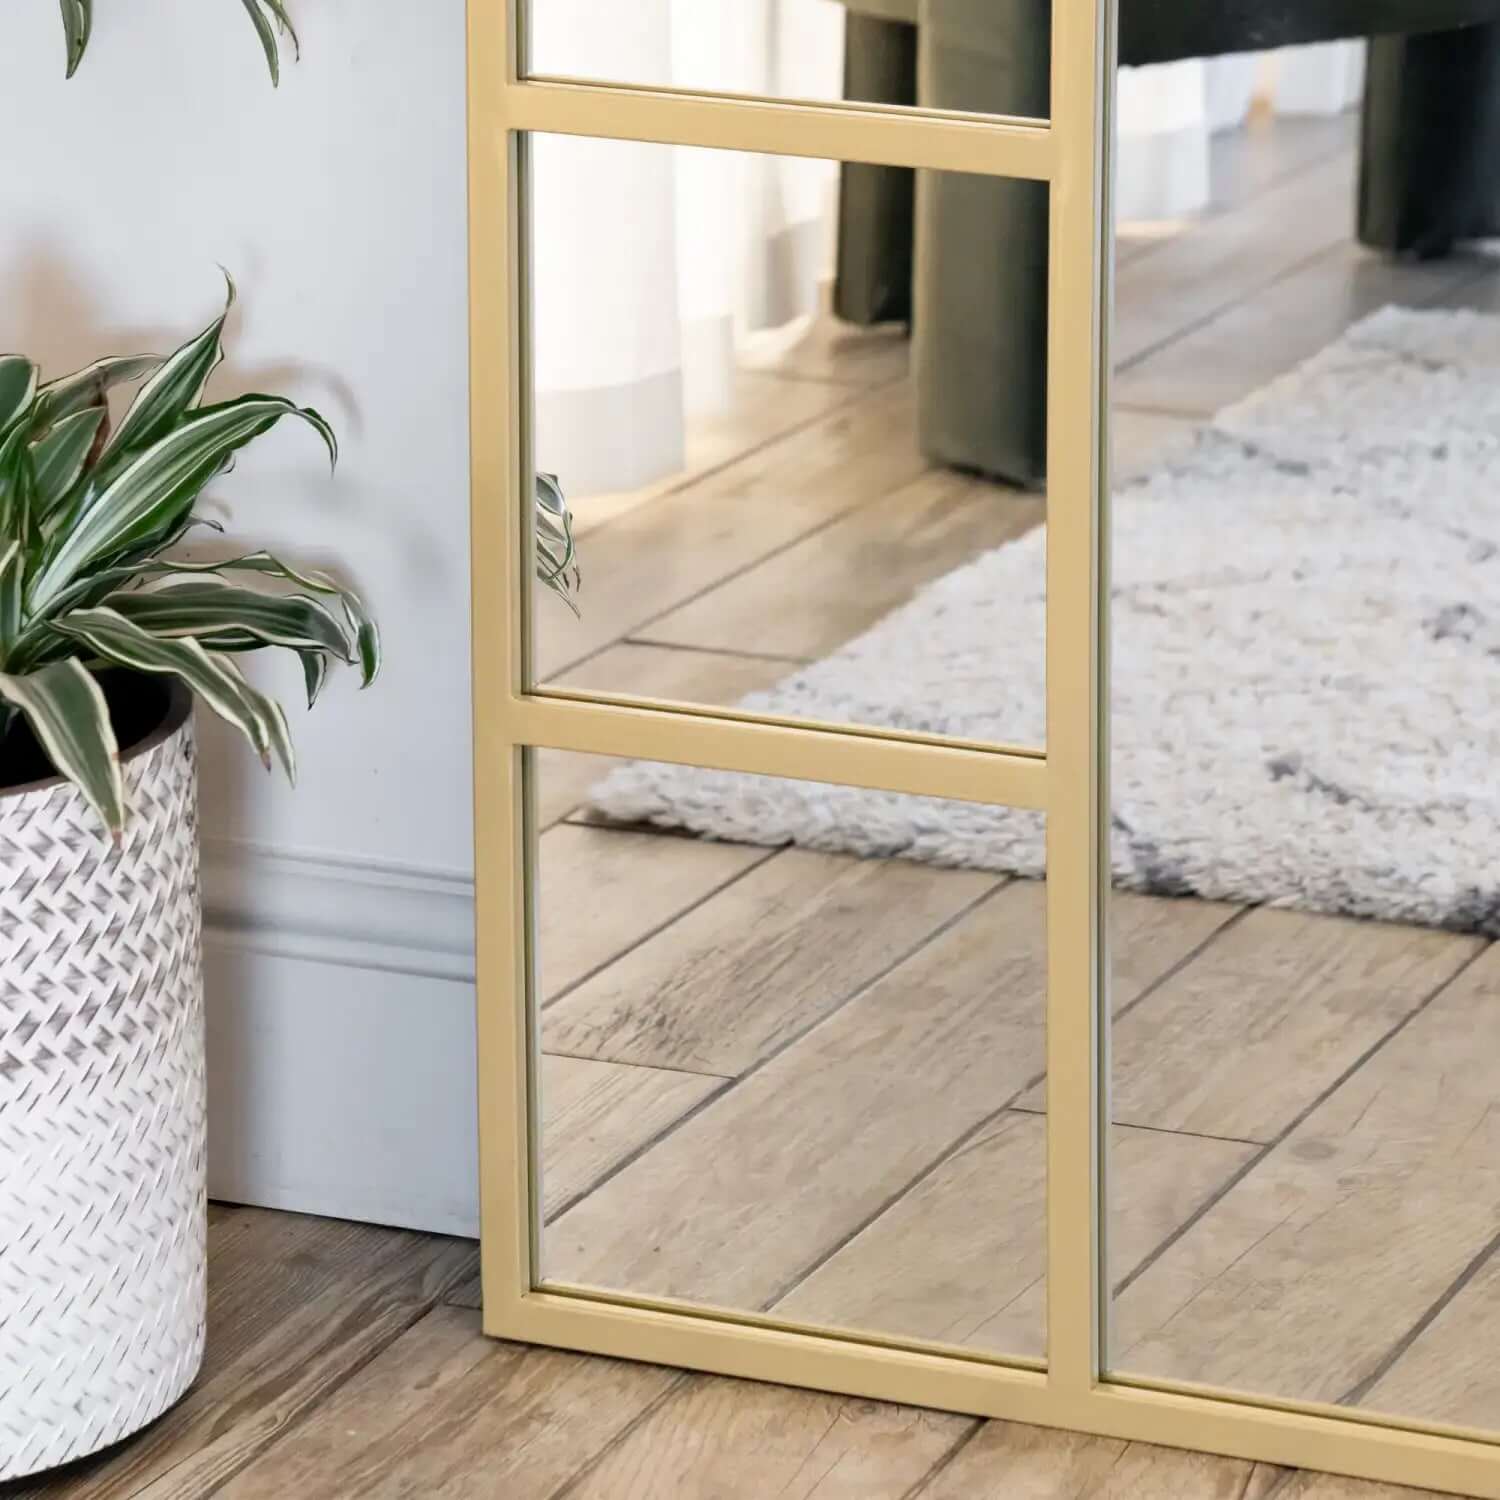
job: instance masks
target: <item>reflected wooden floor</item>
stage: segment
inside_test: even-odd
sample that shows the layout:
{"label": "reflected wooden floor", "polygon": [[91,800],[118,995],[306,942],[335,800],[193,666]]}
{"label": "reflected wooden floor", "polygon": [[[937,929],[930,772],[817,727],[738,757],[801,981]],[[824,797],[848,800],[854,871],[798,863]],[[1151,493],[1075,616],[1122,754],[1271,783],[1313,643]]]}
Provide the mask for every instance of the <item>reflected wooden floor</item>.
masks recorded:
{"label": "reflected wooden floor", "polygon": [[[1035,1359],[1045,1356],[1043,1261],[1043,893],[1040,886],[930,867],[698,842],[648,830],[591,826],[584,803],[604,761],[540,756],[546,1277]],[[1461,1350],[1476,1317],[1500,1321],[1500,1132],[1490,1118],[1500,960],[1480,939],[1412,928],[1126,895],[1116,900],[1111,1255],[1116,1369],[1324,1402],[1357,1402],[1450,1423],[1500,1428],[1500,1377]],[[582,623],[556,612],[542,625],[541,673],[589,689],[724,705],[837,648],[942,574],[1042,521],[1044,500],[922,464],[915,447],[904,341],[894,331],[857,332],[823,320],[790,352],[745,371],[746,396],[679,483],[581,510],[590,579]],[[1352,120],[1279,123],[1221,140],[1214,211],[1180,234],[1123,239],[1116,328],[1116,469],[1138,469],[1214,411],[1258,389],[1385,303],[1500,309],[1500,270],[1478,252],[1437,262],[1389,262],[1349,243],[1355,178]]]}
{"label": "reflected wooden floor", "polygon": [[[580,814],[600,760],[544,753],[539,759],[547,1273],[989,1351],[1042,1356],[1042,888],[990,876],[597,827]],[[1469,936],[1128,895],[1116,904],[1112,1276],[1118,1291],[1113,1348],[1117,1367],[1500,1427],[1500,1381],[1484,1327],[1500,1328],[1500,1142],[1492,1115],[1500,954]],[[1399,1500],[1415,1493],[1196,1455],[494,1343],[479,1334],[476,1255],[470,1243],[244,1208],[212,1210],[209,1366],[188,1400],[118,1453],[11,1493],[52,1500],[510,1497],[514,1500],[1017,1500]],[[930,579],[1040,520],[1043,502],[925,468],[911,443],[903,340],[823,325],[787,356],[746,369],[733,411],[694,435],[687,473],[645,495],[611,497],[585,516],[586,613],[542,639],[544,671],[584,687],[729,703],[855,635]],[[1362,255],[1347,242],[1354,167],[1350,122],[1305,122],[1220,141],[1214,212],[1172,239],[1125,239],[1119,275],[1119,461],[1136,464],[1388,301],[1500,310],[1500,274],[1476,257],[1401,266]]]}

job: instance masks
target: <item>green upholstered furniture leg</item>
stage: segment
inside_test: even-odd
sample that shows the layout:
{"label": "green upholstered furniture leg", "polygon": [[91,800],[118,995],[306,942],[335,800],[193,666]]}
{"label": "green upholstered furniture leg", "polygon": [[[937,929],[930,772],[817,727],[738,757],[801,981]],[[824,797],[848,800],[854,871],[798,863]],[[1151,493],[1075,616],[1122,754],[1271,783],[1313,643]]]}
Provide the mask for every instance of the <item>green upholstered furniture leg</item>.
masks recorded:
{"label": "green upholstered furniture leg", "polygon": [[1364,244],[1386,251],[1443,254],[1455,240],[1496,235],[1500,230],[1500,22],[1410,37],[1382,36],[1370,42],[1363,120],[1357,235]]}
{"label": "green upholstered furniture leg", "polygon": [[[1358,227],[1363,242],[1388,251],[1442,252],[1454,239],[1500,233],[1500,0],[1121,0],[1120,61],[1132,65],[1374,33],[1366,91]],[[1029,486],[1044,479],[1045,424],[1047,191],[1040,185],[922,171],[917,177],[912,323],[921,448],[932,459]],[[1049,0],[845,0],[851,9],[847,67],[857,87],[875,89],[892,56],[862,57],[867,48],[890,48],[892,17],[916,19],[918,103],[926,107],[1037,116],[1047,115]],[[892,284],[906,245],[906,198],[887,175],[842,194],[836,311],[858,323],[905,316]],[[874,31],[857,24],[865,12],[878,13]],[[905,96],[870,92],[867,97],[906,103]],[[1417,26],[1448,29],[1406,37]]]}
{"label": "green upholstered furniture leg", "polygon": [[[915,172],[910,169],[851,162],[841,170],[834,311],[841,319],[858,325],[910,321],[912,301]],[[917,103],[917,31],[912,23],[849,11],[846,34],[844,90],[847,100],[905,105]]]}
{"label": "green upholstered furniture leg", "polygon": [[[913,353],[920,445],[925,455],[944,463],[1030,486],[1045,478],[1046,286],[1048,192],[1045,185],[965,174],[919,171]],[[924,106],[1045,118],[1048,111],[1049,7],[1046,0],[1010,0],[989,4],[972,0],[923,0],[917,94]]]}

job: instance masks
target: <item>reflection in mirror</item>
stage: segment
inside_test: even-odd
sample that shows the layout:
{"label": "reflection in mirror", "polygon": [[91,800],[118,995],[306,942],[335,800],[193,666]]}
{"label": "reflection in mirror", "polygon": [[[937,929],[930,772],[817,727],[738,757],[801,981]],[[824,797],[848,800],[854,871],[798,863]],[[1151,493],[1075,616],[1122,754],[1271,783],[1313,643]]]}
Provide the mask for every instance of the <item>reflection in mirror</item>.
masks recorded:
{"label": "reflection in mirror", "polygon": [[1041,815],[849,788],[535,751],[539,901],[535,988],[539,1004],[543,1280],[700,1304],[773,1319],[1037,1359],[1045,1354],[1042,1070],[1044,1024],[1045,884],[988,869],[952,867],[978,839],[1036,875],[1043,859]]}
{"label": "reflection in mirror", "polygon": [[1048,112],[1049,7],[1041,0],[997,6],[990,0],[631,0],[530,0],[525,10],[528,75],[822,103],[842,101],[1042,119]]}
{"label": "reflection in mirror", "polygon": [[[1044,739],[1046,187],[941,171],[921,176],[882,169],[856,194],[838,163],[542,135],[532,138],[532,330],[536,469],[558,475],[574,511],[582,578],[577,617],[537,590],[531,632],[535,685],[1038,748]],[[1127,438],[1154,443],[1160,423],[1149,415],[1127,424]]]}
{"label": "reflection in mirror", "polygon": [[[1472,240],[1500,232],[1500,132],[1489,104],[1500,75],[1500,10],[1481,29],[1289,50],[1128,69],[1121,94],[1115,408],[1116,434],[1147,412],[1170,448],[1144,465],[1117,451],[1111,600],[1113,841],[1117,921],[1159,934],[1159,944],[1114,957],[1113,1102],[1116,1142],[1108,1193],[1113,1311],[1108,1368],[1133,1377],[1362,1408],[1401,1418],[1500,1430],[1500,1122],[1500,964],[1488,942],[1500,926],[1500,500],[1500,263]],[[1426,9],[1391,2],[1385,17],[1414,26]]]}

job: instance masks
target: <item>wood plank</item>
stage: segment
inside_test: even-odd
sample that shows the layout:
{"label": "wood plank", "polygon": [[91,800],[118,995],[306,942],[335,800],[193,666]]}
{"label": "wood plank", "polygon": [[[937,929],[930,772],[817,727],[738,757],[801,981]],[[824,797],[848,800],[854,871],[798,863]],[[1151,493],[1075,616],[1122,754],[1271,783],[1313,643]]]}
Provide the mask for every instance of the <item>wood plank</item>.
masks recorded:
{"label": "wood plank", "polygon": [[[828,654],[907,601],[920,587],[1035,527],[1045,518],[1042,497],[979,481],[950,470],[930,472],[847,515],[650,625],[644,634],[654,641],[722,650],[753,640],[758,650],[810,660]],[[1041,652],[1043,641],[1019,643],[1019,647]]]}
{"label": "wood plank", "polygon": [[1148,989],[1162,980],[1176,966],[1192,957],[1243,910],[1227,903],[1151,896],[1114,890],[1110,899],[1112,1003],[1116,1014],[1123,1006],[1135,1004]]}
{"label": "wood plank", "polygon": [[778,378],[775,374],[737,370],[733,375],[729,398],[723,410],[693,413],[685,424],[684,468],[645,486],[630,491],[568,496],[575,520],[575,535],[581,540],[607,521],[696,481],[777,437],[784,436],[851,399],[855,393],[837,385]]}
{"label": "wood plank", "polygon": [[1473,280],[1483,262],[1477,251],[1429,261],[1389,258],[1344,241],[1140,360],[1117,376],[1113,393],[1116,402],[1210,415],[1252,393],[1330,344],[1358,319],[1391,303],[1420,307]]}
{"label": "wood plank", "polygon": [[[1112,1039],[1114,1118],[1122,1123],[1246,1140],[1271,1141],[1372,1045],[1457,971],[1477,951],[1479,940],[1445,932],[1262,908],[1227,926],[1188,964],[1116,1025]],[[1042,1108],[1041,1091],[1022,1101],[1029,1107]]]}
{"label": "wood plank", "polygon": [[1361,1397],[1360,1405],[1383,1413],[1500,1431],[1500,1369],[1494,1355],[1500,1339],[1500,1258],[1492,1253],[1385,1374]]}
{"label": "wood plank", "polygon": [[1359,1394],[1494,1238],[1500,1213],[1500,1130],[1494,1107],[1494,1059],[1500,1052],[1500,953],[1492,947],[1343,1083],[1116,1299],[1118,1369],[1295,1399],[1338,1402]]}
{"label": "wood plank", "polygon": [[631,511],[590,533],[580,555],[585,578],[578,619],[554,600],[539,596],[534,628],[538,680],[545,682],[594,652],[634,632],[659,615],[860,504],[870,503],[913,479],[928,466],[916,450],[912,396],[905,385],[871,392],[693,484]]}
{"label": "wood plank", "polygon": [[1375,1483],[1340,1476],[1299,1471],[1289,1476],[1283,1489],[1275,1491],[1275,1500],[1454,1500],[1446,1493]]}
{"label": "wood plank", "polygon": [[[838,520],[648,626],[643,634],[651,640],[724,651],[753,640],[758,651],[811,660],[830,653],[909,600],[922,586],[1041,524],[1046,515],[1044,498],[947,470],[931,471],[873,503],[856,508]],[[1114,422],[1115,461],[1126,472],[1136,472],[1169,443],[1191,433],[1193,424],[1177,418],[1121,411]],[[703,701],[729,705],[737,700],[720,695]],[[1021,645],[1040,652],[1045,644],[1039,640]]]}
{"label": "wood plank", "polygon": [[544,832],[538,843],[539,896],[537,949],[541,995],[547,1002],[627,951],[667,923],[770,856],[766,849],[622,829],[560,824]]}
{"label": "wood plank", "polygon": [[1044,941],[1032,887],[1018,882],[994,896],[687,1122],[549,1227],[543,1250],[551,1278],[744,1309],[770,1305],[836,1245],[884,1208],[968,1130],[977,1125],[1042,1066]]}
{"label": "wood plank", "polygon": [[1349,237],[1353,220],[1356,166],[1352,156],[1340,155],[1263,192],[1242,206],[1199,222],[1192,231],[1165,241],[1152,252],[1128,260],[1118,268],[1112,350],[1117,367],[1127,366],[1170,338],[1237,303],[1308,258]]}
{"label": "wood plank", "polygon": [[783,378],[829,382],[869,389],[906,376],[910,367],[910,340],[905,325],[887,324],[863,327],[842,322],[829,311],[832,289],[830,284],[822,289],[823,306],[817,315],[784,328],[751,336],[739,354],[744,369],[775,374]]}
{"label": "wood plank", "polygon": [[977,1424],[969,1418],[749,1382],[693,1375],[606,1453],[569,1493],[569,1500],[763,1500],[901,1500]]}
{"label": "wood plank", "polygon": [[[634,696],[673,702],[736,702],[748,693],[771,686],[795,670],[796,664],[744,656],[624,644],[607,649],[557,679],[555,686],[591,693]],[[591,789],[620,761],[608,757],[561,751],[536,751],[538,821],[544,829],[584,804]]]}
{"label": "wood plank", "polygon": [[1491,314],[1500,313],[1500,259],[1492,250],[1488,253],[1475,250],[1483,269],[1473,279],[1452,288],[1434,302],[1434,306],[1452,309],[1464,309]]}
{"label": "wood plank", "polygon": [[[776,1305],[776,1314],[797,1321],[979,1348],[1010,1355],[1045,1358],[1045,1118],[1008,1111],[940,1165]],[[1253,1146],[1161,1132],[1116,1128],[1111,1156],[1109,1242],[1117,1275],[1138,1263],[1255,1153]]]}
{"label": "wood plank", "polygon": [[939,869],[903,861],[877,861],[786,848],[587,981],[545,1012],[543,1049],[568,1055],[733,1076],[829,1013],[998,883],[993,875]]}
{"label": "wood plank", "polygon": [[80,1500],[198,1500],[242,1468],[311,1411],[353,1372],[394,1341],[453,1285],[472,1272],[478,1253],[470,1242],[256,1209],[240,1209],[210,1225],[208,1333],[204,1370],[183,1400],[144,1432],[103,1460],[36,1485],[34,1495]]}
{"label": "wood plank", "polygon": [[216,1494],[220,1500],[409,1500],[455,1500],[504,1495],[521,1499],[553,1495],[681,1378],[670,1370],[488,1340],[481,1334],[476,1313],[441,1307],[422,1318],[399,1340],[324,1401],[317,1411]]}
{"label": "wood plank", "polygon": [[542,1165],[545,1213],[550,1217],[587,1192],[621,1162],[710,1095],[719,1084],[704,1075],[545,1055],[542,1060]]}
{"label": "wood plank", "polygon": [[[745,1309],[768,1306],[882,1212],[968,1133],[980,1127],[1043,1068],[1045,887],[1023,880],[1000,890],[621,1171],[547,1230],[545,1254],[553,1278]],[[702,985],[719,1000],[721,1025],[737,1025],[742,1005],[709,974]],[[867,928],[822,946],[863,948],[876,940]],[[796,984],[800,966],[773,964],[770,970],[782,987]],[[1160,903],[1165,914],[1187,911],[1185,903]],[[649,1036],[649,1008],[635,1022]],[[758,870],[731,890],[740,892],[761,874]]]}
{"label": "wood plank", "polygon": [[1246,1461],[992,1420],[920,1492],[921,1500],[1079,1500],[1253,1500],[1266,1500],[1271,1492],[1254,1474],[1255,1466]]}

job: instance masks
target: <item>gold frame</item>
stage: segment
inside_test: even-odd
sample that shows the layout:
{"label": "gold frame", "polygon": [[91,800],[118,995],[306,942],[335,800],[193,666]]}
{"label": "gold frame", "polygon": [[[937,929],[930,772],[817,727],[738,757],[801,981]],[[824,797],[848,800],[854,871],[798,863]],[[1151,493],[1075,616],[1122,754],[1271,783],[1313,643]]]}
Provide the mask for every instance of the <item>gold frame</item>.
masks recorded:
{"label": "gold frame", "polygon": [[[1110,108],[1113,90],[1113,0],[1053,0],[1050,122],[959,116],[841,103],[818,104],[520,77],[518,0],[468,0],[474,740],[481,1208],[485,1332],[498,1337],[1204,1451],[1500,1500],[1500,1434],[1418,1424],[1339,1408],[1104,1375],[1101,1189],[1108,1035],[1103,943],[1108,884],[1103,831],[1107,799],[1106,598]],[[902,735],[527,688],[525,644],[531,581],[521,509],[529,427],[523,374],[525,263],[519,224],[526,132],[543,131],[1025,177],[1050,182],[1047,751],[954,744]],[[528,1021],[533,867],[526,764],[532,747],[610,753],[1048,810],[1048,1364],[1043,1368],[597,1292],[537,1288],[536,1259],[534,1041]]]}

